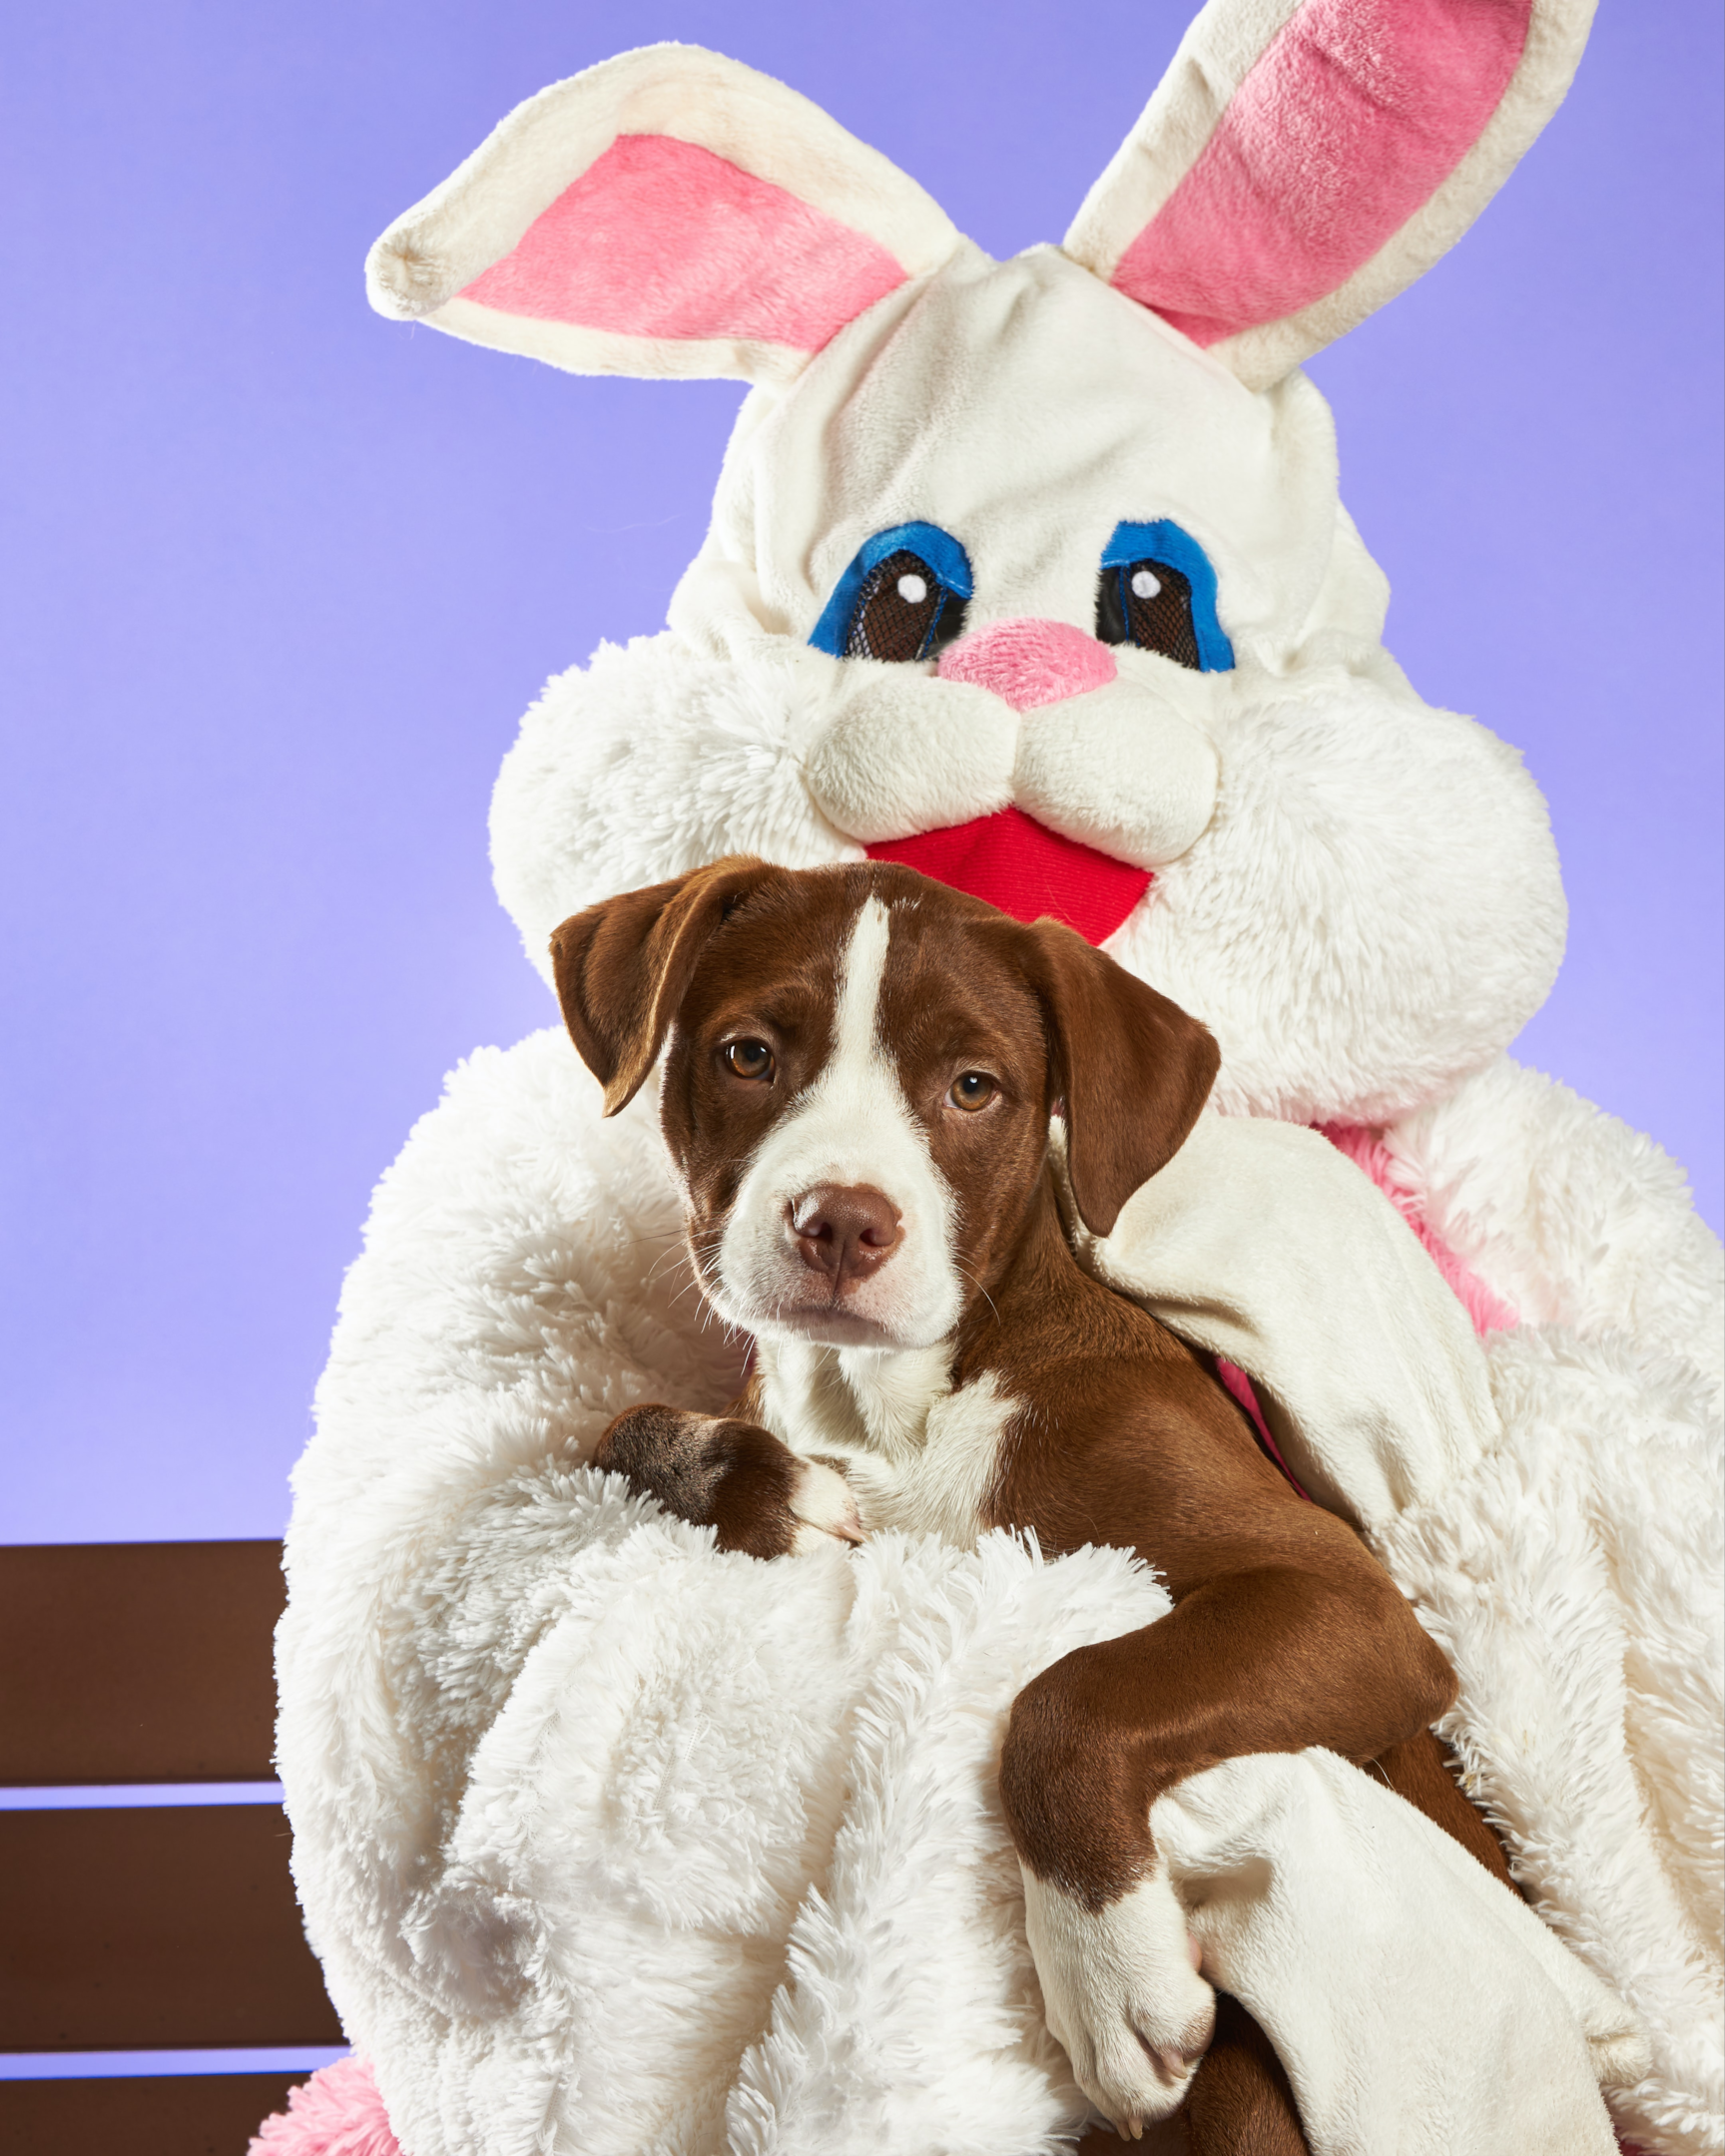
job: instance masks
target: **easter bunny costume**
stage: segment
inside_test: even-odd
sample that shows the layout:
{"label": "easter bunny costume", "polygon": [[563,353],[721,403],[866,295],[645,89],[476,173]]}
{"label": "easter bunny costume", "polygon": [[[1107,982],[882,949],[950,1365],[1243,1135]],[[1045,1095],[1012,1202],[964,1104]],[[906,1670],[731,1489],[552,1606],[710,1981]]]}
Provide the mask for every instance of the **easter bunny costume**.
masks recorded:
{"label": "easter bunny costume", "polygon": [[[369,291],[380,310],[583,373],[741,376],[753,383],[668,627],[555,679],[526,718],[492,804],[497,887],[543,973],[553,927],[594,900],[745,850],[785,864],[902,859],[1019,913],[1056,912],[1212,1027],[1224,1054],[1212,1112],[1083,1261],[1182,1334],[1250,1374],[1279,1448],[1308,1491],[1361,1526],[1461,1678],[1446,1735],[1543,1924],[1456,1861],[1400,1801],[1322,1754],[1226,1763],[1161,1801],[1157,1823],[1208,1957],[1276,2041],[1315,2151],[1610,2149],[1604,2109],[1647,2151],[1725,2150],[1720,2021],[1720,1253],[1658,1149],[1503,1052],[1555,977],[1565,906],[1542,801],[1515,754],[1477,723],[1425,705],[1381,644],[1388,589],[1339,500],[1331,414],[1298,364],[1417,278],[1467,229],[1562,98],[1588,28],[1585,0],[1212,0],[1062,244],[993,263],[908,179],[792,91],[719,56],[670,45],[627,54],[534,97],[373,249]],[[991,1764],[1015,1691],[1061,1653],[1153,1618],[1162,1589],[1111,1550],[1046,1562],[999,1536],[970,1551],[900,1536],[768,1565],[732,1555],[583,1464],[610,1417],[645,1398],[716,1410],[738,1387],[745,1346],[702,1324],[649,1090],[612,1122],[559,1030],[468,1061],[380,1185],[295,1482],[280,1732],[301,1897],[334,1994],[409,2152],[1051,2150],[1093,2113],[1044,2021]],[[886,574],[918,616],[891,651],[857,628]],[[1383,1858],[1346,1886],[1330,1856],[1344,1834]]]}

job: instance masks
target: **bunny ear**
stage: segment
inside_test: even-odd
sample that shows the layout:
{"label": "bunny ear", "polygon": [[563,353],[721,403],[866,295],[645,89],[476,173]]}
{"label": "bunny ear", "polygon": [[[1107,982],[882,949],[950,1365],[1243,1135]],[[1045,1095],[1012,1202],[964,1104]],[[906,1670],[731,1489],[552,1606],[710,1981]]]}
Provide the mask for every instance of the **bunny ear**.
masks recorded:
{"label": "bunny ear", "polygon": [[1252,388],[1265,388],[1422,275],[1467,229],[1563,99],[1586,37],[1594,0],[1212,0],[1195,21],[1141,120],[1085,201],[1063,245],[1068,255],[1211,350]]}
{"label": "bunny ear", "polygon": [[367,292],[377,310],[582,372],[789,379],[844,325],[899,284],[938,268],[960,243],[956,230],[922,190],[798,93],[744,66],[696,48],[667,44],[628,53],[547,89],[517,109],[445,183],[390,228],[367,258]]}

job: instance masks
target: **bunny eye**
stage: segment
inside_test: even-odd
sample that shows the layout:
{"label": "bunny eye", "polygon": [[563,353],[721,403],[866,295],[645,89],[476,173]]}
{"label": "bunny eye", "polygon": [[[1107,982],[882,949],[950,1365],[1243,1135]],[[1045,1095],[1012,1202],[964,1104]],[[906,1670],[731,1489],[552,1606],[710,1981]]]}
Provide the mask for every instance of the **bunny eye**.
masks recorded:
{"label": "bunny eye", "polygon": [[1204,550],[1179,527],[1166,519],[1150,523],[1119,525],[1104,552],[1097,591],[1096,632],[1099,641],[1155,652],[1194,672],[1228,671],[1235,665],[1232,647],[1216,618],[1216,577]]}
{"label": "bunny eye", "polygon": [[1145,560],[1103,570],[1098,592],[1097,634],[1101,642],[1130,645],[1160,654],[1191,670],[1201,671],[1197,637],[1193,623],[1190,586],[1181,573],[1166,563]]}
{"label": "bunny eye", "polygon": [[965,609],[963,601],[947,591],[920,556],[902,549],[879,563],[865,580],[849,628],[844,656],[893,661],[921,660],[932,656],[961,632]]}
{"label": "bunny eye", "polygon": [[889,528],[865,542],[836,586],[809,642],[835,657],[899,662],[927,661],[962,633],[967,602],[971,595],[970,564],[962,546],[936,526],[915,523]]}

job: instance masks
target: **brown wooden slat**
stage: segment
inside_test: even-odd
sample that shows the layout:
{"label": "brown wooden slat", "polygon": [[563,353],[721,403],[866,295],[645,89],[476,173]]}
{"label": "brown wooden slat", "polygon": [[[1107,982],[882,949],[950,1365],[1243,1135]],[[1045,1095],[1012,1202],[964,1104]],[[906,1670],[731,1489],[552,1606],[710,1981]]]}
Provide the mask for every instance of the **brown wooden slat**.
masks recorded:
{"label": "brown wooden slat", "polygon": [[271,1779],[275,1704],[271,1634],[285,1602],[279,1541],[114,1544],[0,1548],[0,1786]]}
{"label": "brown wooden slat", "polygon": [[280,1806],[261,1804],[0,1813],[0,2050],[116,2049],[340,2043],[342,2033],[303,1935],[288,1871],[289,1831]]}
{"label": "brown wooden slat", "polygon": [[245,2156],[249,2141],[265,2118],[285,2108],[288,2089],[306,2078],[303,2074],[237,2074],[0,2082],[0,2149],[28,2156]]}

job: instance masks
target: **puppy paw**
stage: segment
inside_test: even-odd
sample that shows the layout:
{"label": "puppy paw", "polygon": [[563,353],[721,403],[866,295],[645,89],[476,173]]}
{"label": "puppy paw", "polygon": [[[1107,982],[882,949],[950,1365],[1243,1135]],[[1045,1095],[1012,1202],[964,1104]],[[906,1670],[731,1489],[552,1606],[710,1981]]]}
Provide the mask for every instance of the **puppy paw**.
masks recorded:
{"label": "puppy paw", "polygon": [[844,1475],[820,1461],[801,1460],[801,1476],[792,1494],[791,1508],[799,1524],[791,1547],[797,1555],[835,1539],[844,1544],[859,1544],[864,1537],[857,1502]]}
{"label": "puppy paw", "polygon": [[1161,1864],[1131,1891],[1096,1911],[1025,1871],[1026,1928],[1042,1991],[1048,2027],[1066,2051],[1078,2083],[1119,2134],[1131,2140],[1178,2109],[1215,2030],[1215,1993],[1199,1972],[1181,1907]]}
{"label": "puppy paw", "polygon": [[775,1435],[753,1423],[658,1405],[643,1405],[615,1418],[592,1455],[595,1466],[625,1474],[635,1487],[653,1496],[669,1511],[694,1523],[716,1526],[718,1547],[767,1559],[829,1544],[859,1542],[863,1531],[847,1483],[833,1468],[797,1457]]}

